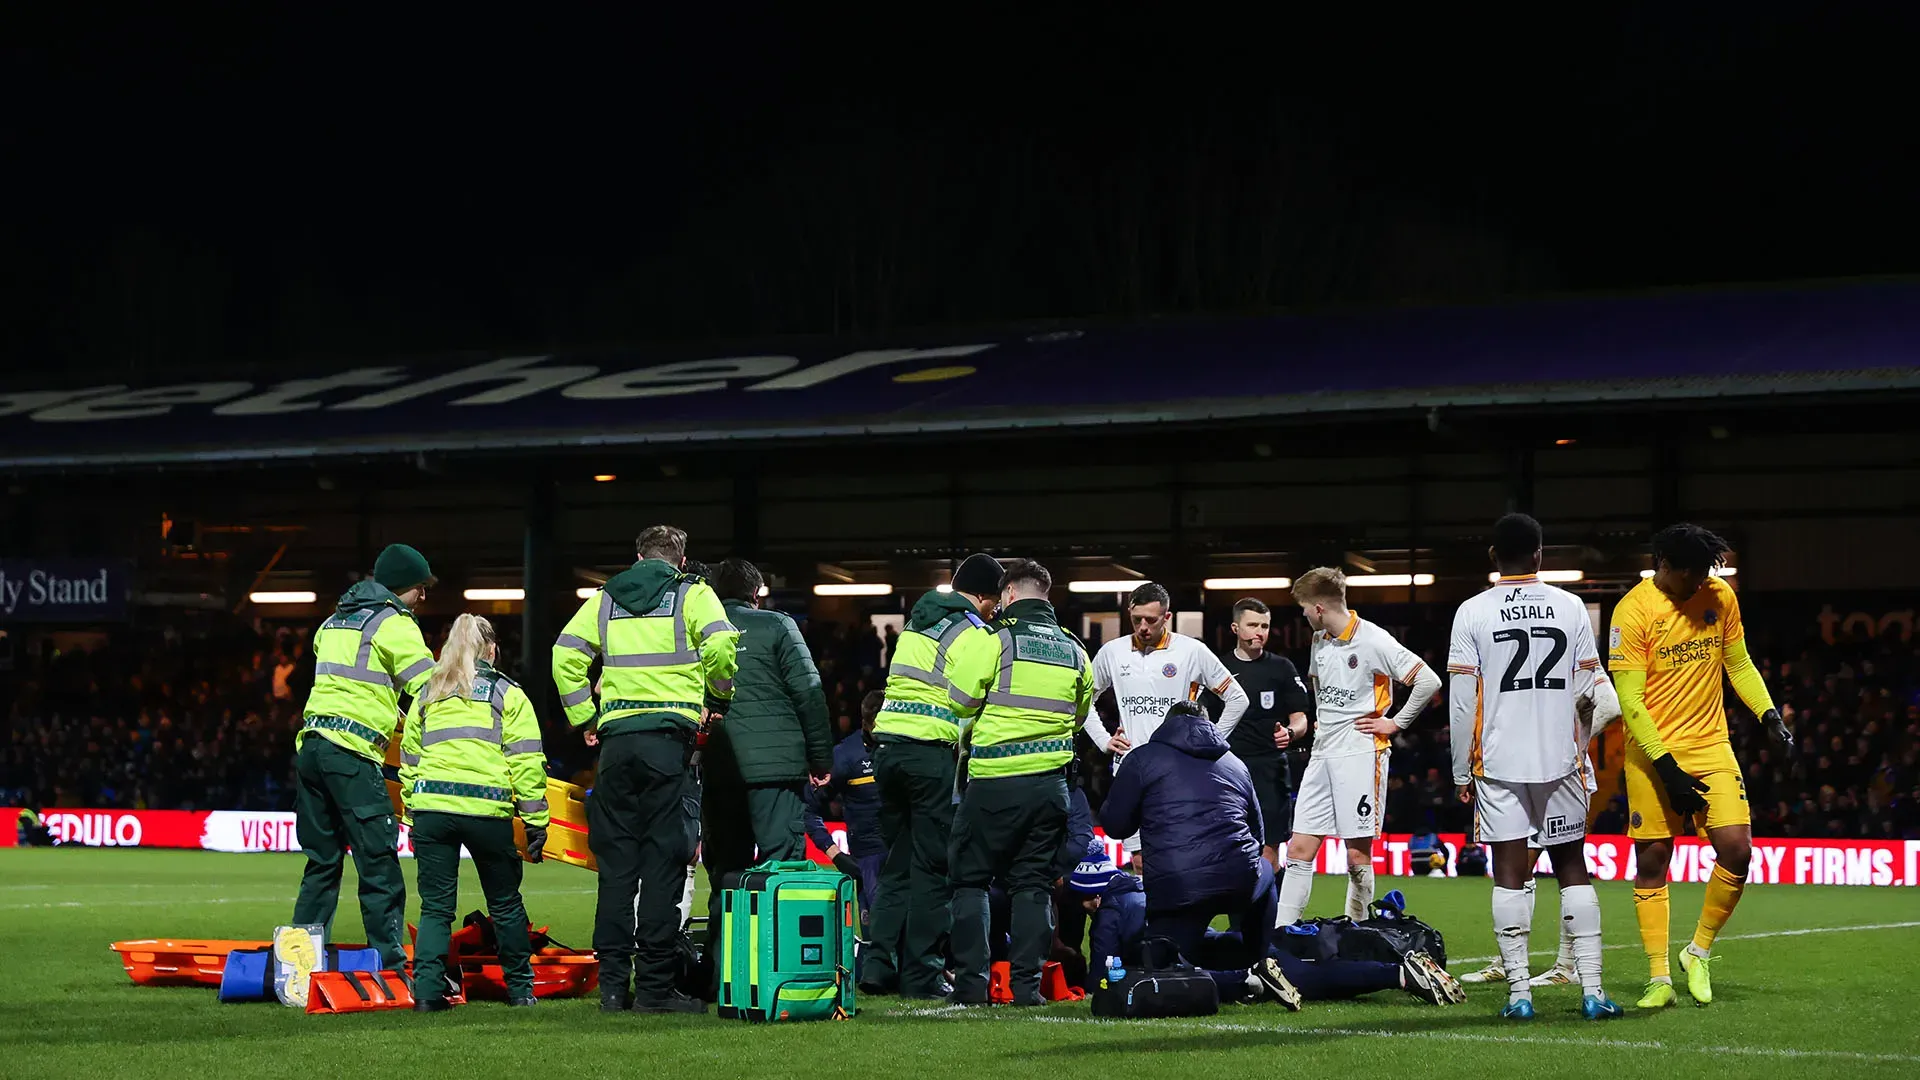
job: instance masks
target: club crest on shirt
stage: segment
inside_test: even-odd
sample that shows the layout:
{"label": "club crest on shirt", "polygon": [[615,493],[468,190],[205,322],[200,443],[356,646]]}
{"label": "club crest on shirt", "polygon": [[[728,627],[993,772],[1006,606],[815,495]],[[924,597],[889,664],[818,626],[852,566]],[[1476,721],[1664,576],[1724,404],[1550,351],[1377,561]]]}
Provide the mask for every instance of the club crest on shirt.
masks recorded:
{"label": "club crest on shirt", "polygon": [[1358,663],[1357,655],[1349,655],[1347,658],[1347,666],[1351,669],[1357,669]]}
{"label": "club crest on shirt", "polygon": [[1177,674],[1178,670],[1175,664],[1170,662],[1163,665],[1161,672],[1162,676],[1166,678],[1174,678]]}
{"label": "club crest on shirt", "polygon": [[1704,614],[1704,622],[1709,626],[1714,625],[1717,621],[1717,612],[1712,609],[1707,609]]}

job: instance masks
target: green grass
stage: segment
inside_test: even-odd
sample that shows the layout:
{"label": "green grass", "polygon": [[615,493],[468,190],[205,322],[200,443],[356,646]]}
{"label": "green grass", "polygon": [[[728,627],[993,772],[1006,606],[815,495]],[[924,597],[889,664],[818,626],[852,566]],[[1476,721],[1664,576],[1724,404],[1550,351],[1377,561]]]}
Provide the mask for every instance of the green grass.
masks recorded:
{"label": "green grass", "polygon": [[[1920,889],[1757,886],[1750,890],[1717,951],[1715,1005],[1682,1006],[1599,1025],[1580,1021],[1576,987],[1536,992],[1541,1019],[1523,1027],[1499,1022],[1500,988],[1472,988],[1466,1005],[1436,1010],[1394,992],[1285,1014],[1277,1005],[1231,1006],[1201,1021],[1094,1022],[1084,1005],[960,1012],[910,1008],[892,999],[868,1003],[850,1023],[760,1027],[699,1017],[602,1016],[593,1000],[552,1000],[531,1011],[479,1003],[434,1016],[394,1013],[310,1017],[276,1005],[220,1006],[211,990],[135,988],[106,943],[152,936],[263,938],[288,915],[300,864],[298,856],[139,851],[0,849],[0,1077],[296,1077],[335,1076],[559,1078],[642,1074],[687,1077],[981,1077],[1023,1074],[1210,1077],[1374,1075],[1389,1080],[1447,1075],[1556,1075],[1571,1071],[1632,1076],[1896,1077],[1920,1074],[1920,1026],[1913,1009],[1920,967]],[[1486,881],[1400,880],[1416,912],[1446,933],[1458,973],[1492,950]],[[574,867],[530,866],[525,892],[531,914],[560,940],[584,947],[591,940],[592,878]],[[1627,888],[1602,884],[1610,991],[1630,1006],[1645,976]],[[1683,942],[1699,907],[1700,886],[1674,887],[1675,941]],[[1557,913],[1551,883],[1543,883],[1534,947],[1551,953]],[[1329,913],[1341,904],[1344,880],[1326,877],[1316,885],[1314,912]],[[358,940],[361,926],[349,898],[335,926],[341,940]],[[477,882],[464,880],[462,911],[479,906]],[[1761,937],[1818,928],[1836,931]]]}

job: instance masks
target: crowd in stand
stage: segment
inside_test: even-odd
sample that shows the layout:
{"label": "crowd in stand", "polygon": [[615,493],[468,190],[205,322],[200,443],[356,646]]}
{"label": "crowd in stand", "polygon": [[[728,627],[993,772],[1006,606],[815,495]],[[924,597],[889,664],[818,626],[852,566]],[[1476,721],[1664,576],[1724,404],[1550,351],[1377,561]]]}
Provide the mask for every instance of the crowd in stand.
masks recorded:
{"label": "crowd in stand", "polygon": [[[0,738],[0,804],[59,807],[288,809],[293,739],[312,672],[306,628],[213,623],[102,635],[92,647],[30,649],[0,681],[8,696],[4,738]],[[1797,736],[1790,754],[1772,746],[1729,693],[1733,738],[1744,768],[1756,835],[1820,838],[1920,838],[1920,643],[1890,635],[1782,648],[1755,638],[1756,657]],[[1387,829],[1394,832],[1465,832],[1471,812],[1454,798],[1444,701],[1438,701],[1415,727],[1396,741],[1389,784]],[[892,635],[814,620],[805,629],[824,682],[838,738],[856,729],[860,698],[883,685]],[[1096,806],[1105,786],[1106,762],[1081,735],[1082,778]],[[1624,800],[1599,808],[1594,832],[1624,832]],[[1408,641],[1434,665],[1443,662],[1444,641]],[[501,652],[510,673],[519,645],[503,640]],[[427,635],[437,648],[437,624]]]}

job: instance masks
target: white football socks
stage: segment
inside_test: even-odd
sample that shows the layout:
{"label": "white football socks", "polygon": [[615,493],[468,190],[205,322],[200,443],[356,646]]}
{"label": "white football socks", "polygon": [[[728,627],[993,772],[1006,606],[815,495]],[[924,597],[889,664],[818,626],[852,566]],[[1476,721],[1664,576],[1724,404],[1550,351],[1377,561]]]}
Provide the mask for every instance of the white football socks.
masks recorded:
{"label": "white football socks", "polygon": [[1590,884],[1561,889],[1563,939],[1570,938],[1574,964],[1586,996],[1604,997],[1601,969],[1601,912],[1595,888]]}
{"label": "white football socks", "polygon": [[1289,859],[1285,864],[1281,881],[1280,894],[1276,919],[1276,928],[1288,926],[1299,920],[1309,901],[1313,883],[1314,865],[1312,861],[1296,860]]}
{"label": "white football socks", "polygon": [[1356,922],[1369,918],[1375,890],[1373,869],[1371,865],[1357,867],[1350,864],[1347,871],[1349,880],[1346,901],[1346,915]]}
{"label": "white football socks", "polygon": [[1492,891],[1492,915],[1499,950],[1509,983],[1509,1001],[1531,1000],[1528,966],[1528,951],[1534,896],[1530,890],[1510,890],[1496,886]]}

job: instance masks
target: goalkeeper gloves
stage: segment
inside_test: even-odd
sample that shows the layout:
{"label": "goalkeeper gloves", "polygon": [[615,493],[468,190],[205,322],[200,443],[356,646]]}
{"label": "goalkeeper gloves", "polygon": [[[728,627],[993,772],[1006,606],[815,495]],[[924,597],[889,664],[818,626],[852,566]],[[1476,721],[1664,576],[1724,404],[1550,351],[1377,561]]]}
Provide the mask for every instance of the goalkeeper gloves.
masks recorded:
{"label": "goalkeeper gloves", "polygon": [[1710,788],[1705,782],[1685,772],[1669,753],[1654,760],[1653,764],[1668,795],[1670,805],[1676,814],[1685,816],[1706,810],[1706,801],[1700,796]]}
{"label": "goalkeeper gloves", "polygon": [[525,827],[527,858],[530,863],[540,863],[543,859],[543,851],[547,836],[547,828],[529,825]]}
{"label": "goalkeeper gloves", "polygon": [[860,869],[856,860],[844,851],[833,857],[833,865],[846,876],[857,881],[860,879]]}
{"label": "goalkeeper gloves", "polygon": [[1792,732],[1777,709],[1770,709],[1760,718],[1773,738],[1788,750],[1792,749],[1794,745],[1794,738]]}

